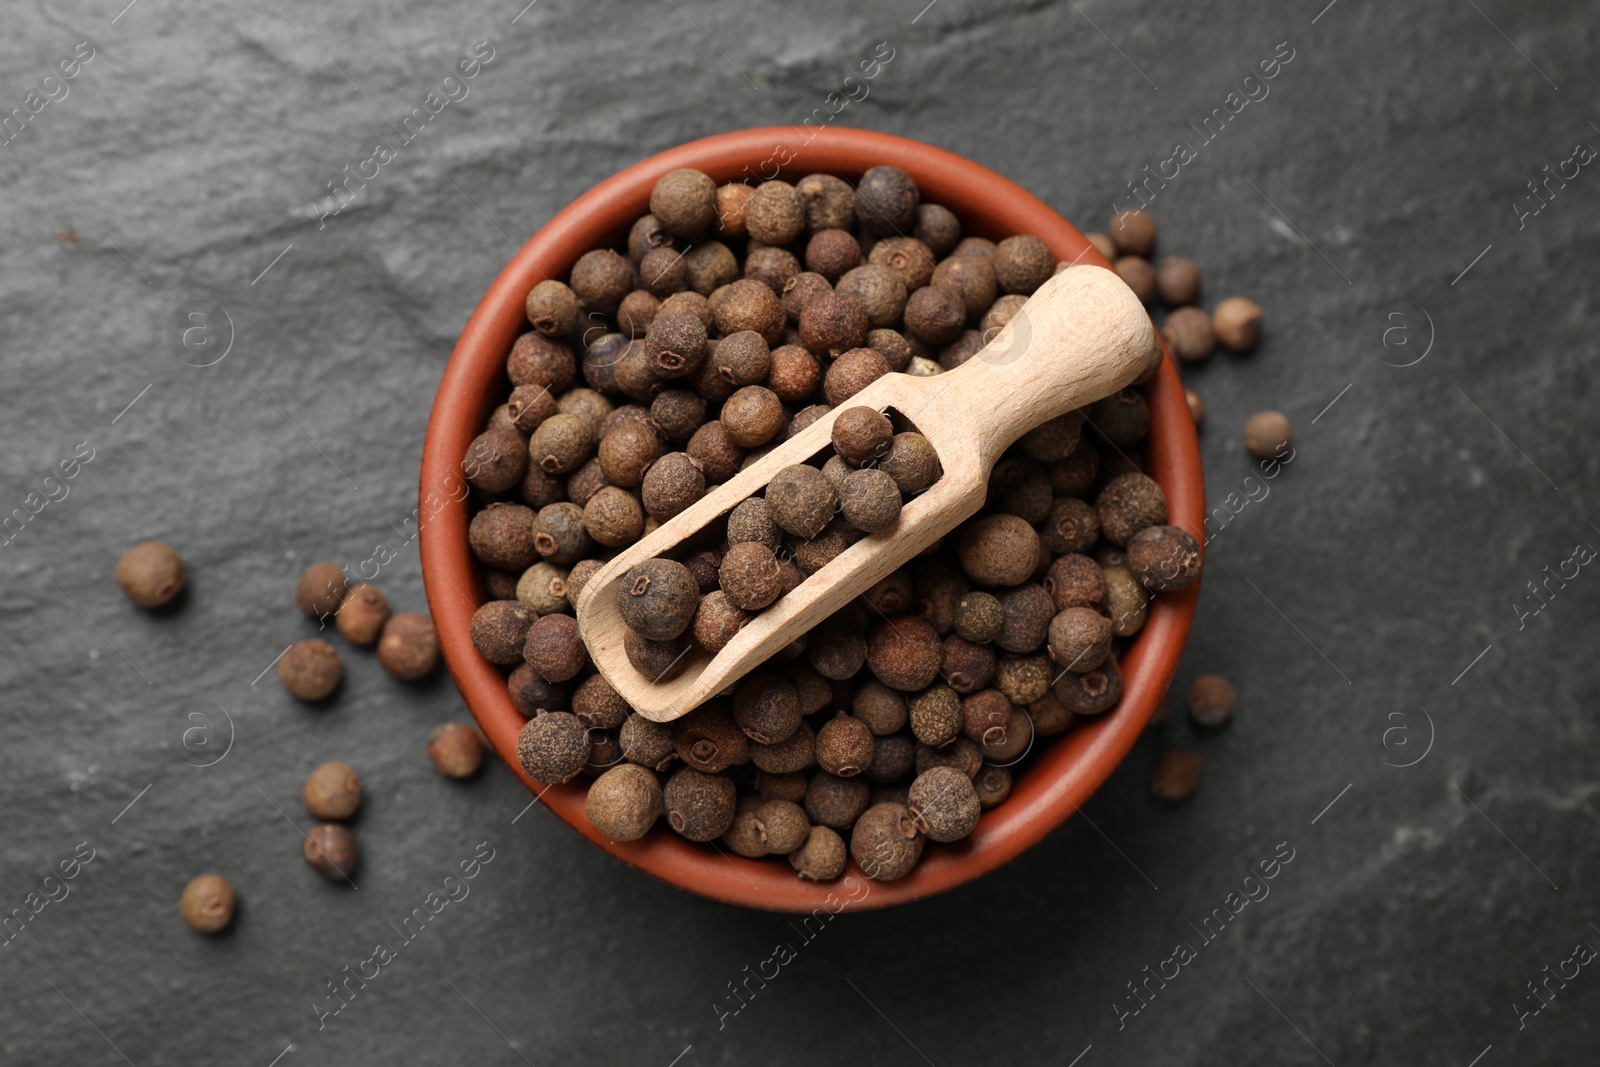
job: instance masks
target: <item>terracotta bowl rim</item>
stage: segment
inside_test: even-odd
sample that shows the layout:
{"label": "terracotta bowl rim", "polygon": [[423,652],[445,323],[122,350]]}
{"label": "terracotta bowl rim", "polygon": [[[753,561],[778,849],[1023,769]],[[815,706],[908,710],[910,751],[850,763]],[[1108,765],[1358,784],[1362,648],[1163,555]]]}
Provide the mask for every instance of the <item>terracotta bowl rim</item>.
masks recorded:
{"label": "terracotta bowl rim", "polygon": [[[1059,259],[1110,266],[1074,226],[1025,189],[972,161],[922,142],[870,131],[836,128],[769,127],[723,133],[657,153],[601,182],[563,209],[532,237],[494,280],[464,328],[442,376],[428,426],[422,457],[418,518],[424,584],[447,666],[467,706],[495,750],[545,807],[583,836],[621,861],[688,892],[748,908],[797,913],[877,908],[919,900],[964,884],[1017,857],[1074,814],[1129,753],[1169,689],[1193,618],[1199,586],[1155,599],[1145,626],[1122,660],[1125,693],[1113,712],[1081,724],[1031,755],[1008,800],[984,815],[976,832],[961,844],[932,846],[909,876],[893,883],[869,882],[852,862],[840,883],[803,882],[781,859],[750,860],[681,839],[662,826],[632,844],[609,842],[590,825],[584,810],[586,780],[548,787],[523,773],[515,750],[523,719],[510,702],[502,672],[478,656],[469,638],[469,620],[486,595],[468,546],[469,495],[457,468],[461,456],[507,388],[503,364],[513,338],[528,328],[523,308],[525,292],[544,277],[563,277],[575,258],[594,246],[618,246],[632,220],[647,211],[650,188],[663,173],[680,168],[698,168],[719,181],[765,179],[777,168],[789,180],[820,171],[854,179],[872,165],[898,165],[913,174],[927,201],[945,204],[961,218],[964,233],[993,237],[1029,232],[1044,238]],[[1203,537],[1204,495],[1198,441],[1171,355],[1147,389],[1153,426],[1146,448],[1146,468],[1169,496],[1170,522]]]}

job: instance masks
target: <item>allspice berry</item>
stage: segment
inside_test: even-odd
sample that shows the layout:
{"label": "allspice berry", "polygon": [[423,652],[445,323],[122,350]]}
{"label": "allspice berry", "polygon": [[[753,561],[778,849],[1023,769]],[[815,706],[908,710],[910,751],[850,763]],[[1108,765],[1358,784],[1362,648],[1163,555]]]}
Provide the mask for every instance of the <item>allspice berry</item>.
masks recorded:
{"label": "allspice berry", "polygon": [[909,497],[930,488],[943,473],[937,452],[925,436],[912,431],[895,434],[888,451],[879,462],[879,467],[894,479],[903,497]]}
{"label": "allspice berry", "polygon": [[331,645],[319,639],[309,638],[291,645],[278,661],[277,672],[282,683],[291,695],[302,701],[317,702],[329,697],[338,686],[342,677],[342,666],[338,655]]}
{"label": "allspice berry", "polygon": [[784,530],[795,537],[812,538],[820,534],[833,517],[839,499],[832,485],[819,469],[803,464],[793,464],[780,470],[773,476],[766,489],[765,498],[771,518]]}
{"label": "allspice berry", "polygon": [[651,641],[629,630],[623,636],[623,648],[627,658],[636,671],[656,682],[666,681],[678,676],[687,665],[686,657],[691,648],[689,640],[683,636],[667,641]]}
{"label": "allspice berry", "polygon": [[294,598],[295,606],[311,618],[320,618],[332,615],[338,610],[348,592],[348,583],[343,570],[331,562],[320,562],[311,565],[302,574],[297,583]]}
{"label": "allspice berry", "polygon": [[915,182],[905,170],[893,166],[881,165],[870,168],[863,174],[855,190],[855,216],[865,232],[882,237],[911,233],[916,226],[920,194]]}
{"label": "allspice berry", "polygon": [[771,549],[764,544],[752,540],[731,545],[725,554],[718,572],[720,590],[733,607],[747,611],[759,611],[775,601],[783,592],[778,562]]}
{"label": "allspice berry", "polygon": [[605,486],[590,497],[582,512],[582,527],[589,539],[606,548],[615,548],[631,544],[641,537],[645,522],[645,513],[639,498],[628,491],[615,486]]}
{"label": "allspice berry", "polygon": [[906,698],[901,692],[894,690],[875,680],[869,680],[857,691],[851,703],[851,714],[866,726],[874,736],[880,737],[894,734],[906,725],[908,714]]}
{"label": "allspice berry", "polygon": [[489,430],[474,439],[461,463],[463,474],[469,483],[485,492],[494,493],[504,492],[513,488],[520,482],[528,465],[528,452],[521,436],[513,430]]}
{"label": "allspice berry", "polygon": [[880,263],[867,263],[848,271],[835,285],[836,291],[850,295],[860,302],[867,315],[871,328],[894,328],[899,325],[908,297],[906,284],[895,271]]}
{"label": "allspice berry", "polygon": [[303,848],[303,857],[310,866],[326,879],[336,882],[347,881],[356,868],[358,855],[354,835],[344,826],[337,823],[321,823],[311,828],[306,836]]}
{"label": "allspice berry", "polygon": [[146,541],[129,549],[118,562],[115,569],[115,579],[127,598],[138,607],[151,610],[166,606],[179,596],[186,584],[186,572],[183,562],[176,552],[163,542]]}
{"label": "allspice berry", "polygon": [[728,336],[746,330],[757,332],[770,345],[781,344],[784,340],[787,316],[777,294],[763,282],[742,277],[717,291],[720,298],[712,302],[713,325],[721,335]]}
{"label": "allspice berry", "polygon": [[693,575],[686,566],[673,560],[659,558],[645,561],[629,570],[617,587],[618,609],[625,623],[637,634],[651,640],[668,640],[678,637],[689,626],[700,603],[699,587]]}
{"label": "allspice berry", "polygon": [[882,355],[870,348],[850,348],[839,355],[825,373],[823,386],[825,398],[830,405],[838,406],[872,383],[890,372],[889,365]]}
{"label": "allspice berry", "polygon": [[533,433],[526,448],[527,455],[533,463],[546,473],[551,475],[568,474],[578,469],[592,454],[594,440],[590,424],[579,415],[559,413],[545,420]]}
{"label": "allspice berry", "polygon": [[382,593],[370,584],[362,584],[349,591],[341,605],[335,620],[336,627],[341,635],[354,644],[362,646],[370,646],[376,642],[391,613],[387,600]]}
{"label": "allspice berry", "polygon": [[1247,351],[1255,347],[1260,335],[1264,314],[1261,308],[1251,300],[1241,297],[1231,297],[1220,302],[1212,312],[1212,325],[1217,341],[1231,350],[1238,352]]}
{"label": "allspice berry", "polygon": [[1202,396],[1192,389],[1185,388],[1185,400],[1193,421],[1197,427],[1203,423],[1206,411],[1206,406]]}
{"label": "allspice berry", "polygon": [[1099,667],[1109,653],[1112,637],[1111,621],[1096,611],[1083,607],[1071,607],[1056,615],[1049,627],[1049,651],[1052,658],[1065,670],[1083,673]]}
{"label": "allspice berry", "polygon": [[860,774],[871,765],[874,753],[873,733],[861,720],[841,714],[823,725],[816,735],[816,759],[821,770],[842,778],[848,778]]}
{"label": "allspice berry", "polygon": [[1169,256],[1164,259],[1157,270],[1156,281],[1161,300],[1174,308],[1192,304],[1197,300],[1201,286],[1201,273],[1197,264],[1191,259],[1179,256]]}
{"label": "allspice berry", "polygon": [[736,811],[736,787],[732,779],[720,774],[707,774],[686,766],[675,773],[665,787],[663,799],[668,822],[674,831],[691,841],[710,841],[725,833],[733,821]]}
{"label": "allspice berry", "polygon": [[769,180],[756,187],[746,203],[744,220],[748,236],[753,240],[766,245],[777,246],[786,245],[795,240],[805,229],[806,216],[804,200],[795,187],[781,180]]}
{"label": "allspice berry", "polygon": [[844,842],[836,831],[826,826],[811,826],[804,843],[789,855],[789,862],[800,878],[809,881],[833,881],[843,873],[847,858]]}
{"label": "allspice berry", "polygon": [[999,289],[1008,294],[1030,295],[1053,275],[1056,260],[1048,245],[1039,237],[1031,235],[1016,235],[1000,241],[990,259]]}
{"label": "allspice berry", "polygon": [[1162,327],[1163,336],[1174,357],[1185,363],[1196,363],[1207,359],[1214,351],[1216,340],[1210,316],[1201,309],[1193,307],[1178,307],[1170,313]]}
{"label": "allspice berry", "polygon": [[548,681],[558,683],[568,681],[577,675],[588,661],[588,655],[580,635],[577,622],[571,615],[553,614],[540,617],[529,629],[523,652],[526,663]]}
{"label": "allspice berry", "polygon": [[781,401],[773,391],[762,386],[746,386],[733,393],[724,403],[719,418],[727,437],[733,444],[746,449],[758,448],[770,442],[781,430],[787,417]]}
{"label": "allspice berry", "polygon": [[1112,217],[1107,228],[1107,234],[1120,253],[1148,257],[1153,250],[1156,242],[1156,227],[1152,218],[1142,210],[1129,208],[1120,211]]}
{"label": "allspice berry", "polygon": [[904,313],[905,330],[909,335],[929,345],[944,345],[954,341],[962,335],[968,315],[967,306],[959,290],[939,284],[929,284],[910,293]]}
{"label": "allspice berry", "polygon": [[982,644],[992,641],[999,632],[1004,621],[1004,614],[1000,602],[991,594],[980,590],[964,594],[957,603],[953,619],[954,630],[962,638],[973,643]]}
{"label": "allspice berry", "polygon": [[393,615],[384,626],[378,641],[377,656],[380,665],[393,676],[405,681],[416,681],[430,673],[437,664],[439,653],[438,636],[430,617],[426,614],[409,612]]}
{"label": "allspice berry", "polygon": [[771,744],[755,743],[748,748],[751,761],[760,771],[770,774],[788,774],[806,770],[815,764],[815,732],[803,721],[785,740]]}
{"label": "allspice berry", "polygon": [[483,747],[478,730],[469,724],[456,722],[440,725],[430,735],[426,751],[436,771],[450,778],[463,779],[472,776],[481,766],[483,758]]}
{"label": "allspice berry", "polygon": [[1012,787],[1012,774],[1008,768],[995,766],[985,766],[973,781],[974,786],[980,802],[981,809],[985,811],[995,808],[1009,797]]}
{"label": "allspice berry", "polygon": [[1039,538],[1032,526],[1019,516],[1000,514],[985,516],[968,522],[961,527],[957,536],[957,553],[963,570],[976,583],[992,586],[1015,586],[1027,581],[1035,569],[1039,556]]}
{"label": "allspice berry", "polygon": [[812,822],[842,830],[855,822],[868,805],[871,789],[867,781],[860,776],[845,778],[819,771],[810,777],[803,805]]}
{"label": "allspice berry", "polygon": [[751,740],[762,745],[774,745],[785,741],[797,731],[801,724],[802,712],[797,691],[793,685],[779,678],[759,675],[750,677],[740,684],[734,696],[732,712],[734,721]]}
{"label": "allspice berry", "polygon": [[743,182],[729,182],[717,188],[715,198],[717,221],[716,230],[719,236],[728,239],[736,239],[746,236],[745,219],[746,209],[754,188]]}
{"label": "allspice berry", "polygon": [[308,812],[317,819],[324,821],[349,819],[359,807],[362,798],[361,779],[349,764],[341,761],[331,761],[318,766],[308,777],[303,788],[303,800]]}
{"label": "allspice berry", "polygon": [[694,459],[684,452],[673,452],[663,456],[646,471],[640,490],[642,505],[651,518],[664,522],[691,506],[704,494],[706,486],[704,473]]}
{"label": "allspice berry", "polygon": [[1107,591],[1107,602],[1114,636],[1122,638],[1130,637],[1141,630],[1147,618],[1151,594],[1134,576],[1127,566],[1105,566],[1103,575]]}
{"label": "allspice berry", "polygon": [[1111,654],[1099,668],[1083,673],[1064,671],[1057,678],[1051,691],[1068,712],[1077,715],[1094,715],[1102,713],[1114,706],[1121,697],[1123,685],[1121,671],[1115,656]]}
{"label": "allspice berry", "polygon": [[1188,705],[1192,717],[1198,725],[1208,728],[1219,728],[1231,719],[1237,704],[1237,696],[1234,686],[1225,677],[1215,674],[1206,674],[1196,678],[1191,687],[1188,697]]}
{"label": "allspice berry", "polygon": [[843,409],[835,418],[831,432],[831,440],[835,450],[850,466],[859,467],[879,459],[889,451],[894,437],[892,424],[884,414],[863,404]]}
{"label": "allspice berry", "polygon": [[756,830],[770,854],[786,855],[802,847],[808,839],[811,827],[803,809],[795,802],[782,799],[768,799],[755,809]]}
{"label": "allspice berry", "polygon": [[740,727],[725,703],[714,700],[695,709],[671,723],[677,755],[689,766],[707,774],[718,773],[750,759],[752,746],[747,735]]}
{"label": "allspice berry", "polygon": [[1142,529],[1127,542],[1128,568],[1146,587],[1158,592],[1186,589],[1200,578],[1202,566],[1199,548],[1193,536],[1179,527],[1158,525]]}
{"label": "allspice berry", "polygon": [[1051,565],[1042,584],[1044,589],[1051,597],[1056,611],[1062,611],[1076,607],[1080,608],[1099,609],[1106,605],[1108,597],[1107,580],[1100,566],[1094,559],[1079,553],[1070,553],[1058,557]]}
{"label": "allspice berry", "polygon": [[846,521],[865,533],[874,533],[889,529],[897,522],[902,508],[901,493],[893,478],[881,469],[864,468],[849,472],[844,478],[838,493],[841,511]]}
{"label": "allspice berry", "polygon": [[561,337],[571,333],[576,325],[580,310],[579,300],[572,290],[565,284],[559,281],[547,279],[537,284],[527,295],[525,303],[526,314],[531,325],[542,334],[555,337]]}
{"label": "allspice berry", "polygon": [[955,691],[947,686],[935,686],[912,698],[909,704],[909,720],[912,732],[918,741],[932,748],[942,748],[959,736],[964,724],[964,716],[961,701]]}
{"label": "allspice berry", "polygon": [[1244,431],[1244,438],[1247,450],[1254,456],[1260,459],[1280,458],[1291,442],[1292,430],[1288,419],[1281,412],[1269,410],[1255,413],[1247,420]]}
{"label": "allspice berry", "polygon": [[814,233],[807,244],[805,252],[805,266],[807,271],[819,274],[831,283],[836,281],[845,273],[859,265],[863,259],[860,244],[849,231],[829,229]]}
{"label": "allspice berry", "polygon": [[654,429],[645,423],[629,422],[610,430],[600,438],[597,455],[606,480],[613,485],[625,489],[639,488],[647,468],[660,456],[661,442]]}
{"label": "allspice berry", "polygon": [[634,712],[624,723],[619,733],[619,742],[624,758],[630,762],[655,771],[663,771],[678,759],[670,725],[649,720]]}
{"label": "allspice berry", "polygon": [[614,313],[623,299],[634,287],[633,265],[628,258],[608,249],[594,249],[581,256],[571,269],[569,285],[584,304],[593,310],[605,314]]}
{"label": "allspice berry", "polygon": [[924,837],[907,807],[892,803],[882,803],[872,807],[863,813],[854,826],[851,839],[851,857],[868,877],[884,882],[895,881],[910,873],[921,855],[924,845]]}
{"label": "allspice berry", "polygon": [[693,374],[705,360],[707,348],[707,332],[705,324],[695,315],[686,311],[665,308],[658,312],[645,335],[644,346],[647,358],[652,362],[655,373],[662,378],[681,378]]}
{"label": "allspice berry", "polygon": [[829,290],[810,297],[802,307],[798,322],[799,341],[811,352],[825,356],[856,348],[863,343],[869,328],[868,315],[861,301],[854,296],[844,292]]}
{"label": "allspice berry", "polygon": [[938,677],[943,655],[943,646],[934,628],[924,620],[906,616],[879,623],[871,632],[868,643],[867,663],[874,676],[891,688],[907,692],[915,692],[924,689]]}
{"label": "allspice berry", "polygon": [[1168,507],[1165,495],[1159,484],[1144,474],[1129,471],[1112,479],[1101,491],[1095,502],[1103,537],[1115,545],[1124,546],[1134,534],[1145,527],[1165,523],[1168,515]]}
{"label": "allspice berry", "polygon": [[712,179],[702,172],[692,169],[678,169],[670,172],[658,179],[652,190],[650,198],[650,212],[657,219],[664,230],[676,237],[694,237],[708,230],[717,220],[717,188]]}
{"label": "allspice berry", "polygon": [[535,780],[548,784],[557,784],[569,781],[581,772],[590,754],[590,741],[587,727],[575,716],[568,712],[557,711],[544,713],[528,721],[521,730],[518,740],[518,756],[524,771]]}
{"label": "allspice berry", "polygon": [[1173,749],[1163,752],[1156,760],[1150,772],[1150,788],[1152,793],[1163,800],[1176,801],[1185,799],[1192,795],[1198,787],[1204,768],[1204,759],[1197,753]]}
{"label": "allspice berry", "polygon": [[1004,743],[1016,709],[997,689],[983,689],[962,699],[963,721],[962,733],[972,742],[984,745]]}
{"label": "allspice berry", "polygon": [[952,842],[967,837],[976,828],[982,809],[977,791],[969,778],[958,770],[948,767],[933,767],[919,774],[910,786],[908,807],[914,824],[931,840],[942,843]]}
{"label": "allspice berry", "polygon": [[204,874],[193,879],[185,886],[180,899],[180,912],[185,922],[198,932],[209,934],[219,933],[231,924],[235,908],[235,892],[230,883],[217,874]]}
{"label": "allspice berry", "polygon": [[665,797],[654,773],[635,763],[629,762],[610,767],[590,785],[585,800],[585,810],[591,824],[610,840],[620,842],[636,841],[646,835],[665,810]]}
{"label": "allspice berry", "polygon": [[1155,270],[1146,258],[1130,255],[1119,257],[1113,264],[1115,270],[1142,303],[1148,304],[1155,299],[1157,286]]}
{"label": "allspice berry", "polygon": [[476,651],[489,662],[503,667],[521,663],[528,632],[538,615],[519,600],[492,600],[482,605],[474,612],[469,627],[469,636]]}

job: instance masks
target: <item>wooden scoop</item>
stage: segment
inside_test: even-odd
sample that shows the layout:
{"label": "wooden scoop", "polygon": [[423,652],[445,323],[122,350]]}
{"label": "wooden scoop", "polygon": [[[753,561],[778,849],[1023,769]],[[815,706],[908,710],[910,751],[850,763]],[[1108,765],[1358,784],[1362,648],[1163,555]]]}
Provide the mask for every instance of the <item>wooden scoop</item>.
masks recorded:
{"label": "wooden scoop", "polygon": [[[956,527],[983,507],[991,468],[1007,447],[1030,429],[1132,384],[1161,358],[1151,322],[1140,302],[1114,272],[1085,264],[1067,269],[1044,284],[989,344],[957,369],[925,378],[893,373],[881,378],[615,557],[587,582],[576,606],[582,636],[596,667],[629,704],[648,719],[666,722],[680,717],[721,692]],[[830,447],[834,414],[857,404],[900,412],[934,445],[944,473],[929,489],[907,502],[893,528],[864,537],[757,615],[715,657],[692,643],[680,673],[659,682],[639,672],[627,659],[622,643],[626,628],[618,607],[618,584],[631,567],[655,557],[676,558],[681,544],[760,491],[781,468],[808,461]]]}

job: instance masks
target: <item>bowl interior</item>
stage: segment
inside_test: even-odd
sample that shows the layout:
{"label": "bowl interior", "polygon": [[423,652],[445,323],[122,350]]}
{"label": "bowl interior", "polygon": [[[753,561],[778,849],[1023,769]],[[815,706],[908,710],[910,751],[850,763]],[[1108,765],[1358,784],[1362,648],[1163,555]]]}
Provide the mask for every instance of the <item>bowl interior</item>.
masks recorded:
{"label": "bowl interior", "polygon": [[[424,582],[448,667],[473,716],[504,760],[543,804],[579,833],[624,862],[691,892],[729,903],[776,911],[880,907],[915,900],[955,887],[1012,859],[1074,813],[1126,756],[1167,691],[1192,619],[1199,586],[1154,600],[1145,626],[1123,658],[1124,694],[1116,709],[1045,743],[1020,766],[1011,797],[984,816],[966,841],[930,849],[910,875],[892,884],[868,881],[853,864],[838,883],[803,882],[779,859],[748,860],[683,840],[662,827],[635,843],[610,843],[590,825],[584,811],[586,781],[546,787],[523,774],[515,749],[524,718],[512,707],[501,671],[478,656],[469,639],[470,616],[487,598],[468,547],[469,492],[459,473],[459,459],[508,389],[503,363],[515,337],[528,328],[523,308],[526,292],[544,278],[563,278],[576,258],[595,246],[620,247],[633,220],[648,211],[650,188],[667,171],[690,166],[723,181],[831,173],[853,182],[874,164],[899,165],[917,181],[925,200],[946,205],[961,219],[964,233],[996,239],[1025,232],[1040,236],[1060,259],[1110,266],[1072,225],[1026,190],[971,161],[923,143],[872,132],[842,129],[761,128],[718,135],[655,155],[604,181],[566,207],[530,240],[496,278],[463,331],[443,376],[427,432],[421,475],[419,521]],[[1147,389],[1152,421],[1144,465],[1167,493],[1172,523],[1195,532],[1203,529],[1204,500],[1197,438],[1171,357]]]}

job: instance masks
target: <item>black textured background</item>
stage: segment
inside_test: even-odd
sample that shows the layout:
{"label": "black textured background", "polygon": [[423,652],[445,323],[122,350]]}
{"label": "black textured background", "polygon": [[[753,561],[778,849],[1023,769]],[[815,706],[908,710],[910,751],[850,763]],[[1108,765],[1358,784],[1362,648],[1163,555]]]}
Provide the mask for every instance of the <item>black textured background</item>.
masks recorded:
{"label": "black textured background", "polygon": [[[1,550],[0,910],[18,908],[83,841],[95,859],[0,952],[0,1061],[19,1064],[766,1063],[1514,1064],[1593,1060],[1600,978],[1586,969],[1536,1002],[1527,993],[1586,939],[1597,947],[1595,656],[1600,579],[1586,566],[1534,616],[1526,588],[1593,546],[1600,175],[1586,167],[1518,229],[1529,179],[1600,139],[1594,6],[1581,0],[976,3],[954,0],[780,6],[591,2],[335,5],[66,0],[0,11],[0,113],[9,113],[82,40],[95,58],[0,151],[0,434],[7,513],[83,442],[94,459]],[[1174,713],[1076,818],[1022,860],[958,892],[888,913],[843,914],[807,945],[785,919],[699,901],[621,867],[536,808],[503,766],[464,786],[439,779],[422,754],[429,729],[464,712],[447,678],[408,689],[351,653],[344,692],[328,710],[306,710],[260,673],[309,626],[287,603],[297,571],[318,557],[357,565],[385,541],[399,550],[377,579],[398,609],[423,607],[417,553],[394,528],[410,514],[430,397],[457,331],[511,250],[589,185],[653,151],[720,130],[801,120],[884,40],[895,58],[836,122],[927,139],[1015,178],[1087,229],[1102,229],[1113,199],[1286,40],[1296,58],[1153,202],[1163,251],[1191,254],[1206,268],[1208,299],[1244,292],[1268,309],[1268,337],[1252,357],[1220,356],[1187,376],[1211,407],[1202,436],[1210,498],[1219,503],[1251,472],[1238,432],[1250,411],[1277,406],[1297,424],[1296,460],[1213,540],[1199,616],[1174,692],[1203,670],[1235,678],[1243,704],[1232,728],[1201,739]],[[298,858],[303,775],[324,759],[349,758],[366,778],[359,892],[320,883]],[[483,40],[495,58],[347,210],[318,227],[318,197]],[[314,1001],[485,840],[495,853],[472,886],[320,1031]],[[1158,963],[1282,841],[1296,851],[1270,889],[1119,1030],[1125,984]],[[175,544],[193,577],[182,609],[154,618],[130,608],[110,578],[120,551],[146,536]],[[232,933],[207,940],[179,922],[179,889],[205,869],[231,878],[243,901]],[[232,320],[232,349],[213,367],[185,366],[165,338],[169,317],[211,301]],[[1209,762],[1202,791],[1183,808],[1160,809],[1144,787],[1152,751],[1195,744]],[[213,766],[189,766],[173,731],[193,700],[226,710],[233,747]],[[786,939],[799,956],[722,1026],[714,1004]]]}

